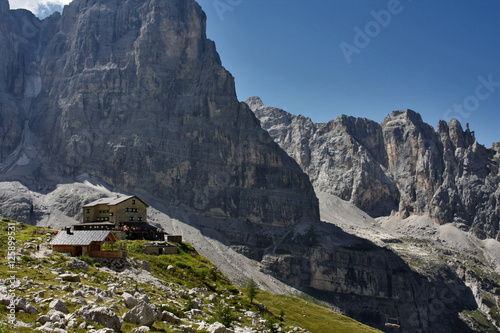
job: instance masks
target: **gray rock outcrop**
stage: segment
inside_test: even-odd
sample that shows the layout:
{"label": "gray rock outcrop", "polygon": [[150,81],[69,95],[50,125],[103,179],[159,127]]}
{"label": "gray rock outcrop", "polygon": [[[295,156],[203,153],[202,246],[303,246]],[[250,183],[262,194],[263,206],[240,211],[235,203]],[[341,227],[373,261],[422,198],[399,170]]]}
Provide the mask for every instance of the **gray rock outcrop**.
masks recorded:
{"label": "gray rock outcrop", "polygon": [[290,156],[294,158],[309,176],[316,190],[333,194],[354,204],[374,217],[385,216],[397,211],[404,217],[414,214],[420,215],[430,213],[439,224],[454,222],[467,226],[479,237],[499,238],[500,207],[498,146],[488,149],[477,142],[468,127],[464,130],[458,121],[453,119],[447,124],[442,120],[436,130],[422,121],[420,115],[413,111],[395,111],[380,124],[364,118],[356,118],[343,115],[327,123],[317,124],[302,116],[295,116],[276,108],[265,106],[258,96],[247,99],[247,103],[273,138]]}

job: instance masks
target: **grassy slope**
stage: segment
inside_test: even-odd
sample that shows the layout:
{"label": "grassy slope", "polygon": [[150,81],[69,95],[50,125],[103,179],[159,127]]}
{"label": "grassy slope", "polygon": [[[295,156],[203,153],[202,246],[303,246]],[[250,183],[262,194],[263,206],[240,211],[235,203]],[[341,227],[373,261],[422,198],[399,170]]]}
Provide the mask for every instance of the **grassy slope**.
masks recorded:
{"label": "grassy slope", "polygon": [[[151,266],[151,271],[154,276],[164,281],[166,285],[174,286],[178,290],[188,290],[195,287],[207,288],[211,292],[221,295],[225,295],[230,302],[236,317],[248,310],[259,312],[270,321],[279,323],[289,330],[293,326],[300,326],[314,333],[343,332],[381,332],[320,306],[289,296],[271,294],[260,290],[255,300],[260,304],[252,303],[223,275],[218,271],[216,267],[205,258],[199,255],[191,245],[184,243],[178,247],[179,254],[173,255],[152,256],[142,253],[142,241],[133,241],[128,244],[130,255],[138,261],[148,260]],[[26,276],[43,286],[45,290],[49,285],[53,285],[52,297],[63,298],[68,296],[61,289],[62,285],[53,281],[57,274],[51,272],[58,268],[70,269],[66,264],[68,258],[59,254],[53,254],[50,258],[38,259],[25,256],[17,268],[19,278]],[[18,223],[16,227],[16,239],[18,243],[18,248],[24,248],[26,242],[40,243],[44,242],[45,235],[38,235],[32,236],[32,231],[43,229]],[[117,277],[104,272],[97,267],[90,266],[87,279],[82,279],[83,284],[99,287],[105,281],[118,282]],[[147,292],[153,303],[164,304],[166,300],[150,285],[137,283],[130,281],[128,287],[140,288]],[[184,311],[189,309],[191,300],[189,297],[179,298],[177,304],[167,304],[166,310],[171,311],[181,317]],[[6,257],[7,251],[6,246],[1,246],[0,251],[0,279],[6,279],[8,270]],[[0,223],[0,244],[7,244],[7,227],[8,219],[2,219]],[[158,321],[154,326],[153,332],[171,332],[176,331],[171,327]],[[16,318],[27,323],[34,323],[38,315],[16,314]],[[36,288],[18,292],[15,294],[24,296],[31,302],[30,294],[37,290]],[[4,305],[0,305],[0,321],[6,322],[7,309]],[[128,323],[123,323],[122,331],[129,331],[136,326]],[[128,310],[120,303],[118,315],[120,316]],[[68,329],[68,332],[87,332],[87,329]],[[4,328],[0,325],[0,333],[13,331],[12,328]],[[18,328],[17,332],[32,332],[31,328]],[[284,321],[279,321],[279,314],[284,312]],[[76,310],[74,306],[66,302],[71,311]],[[167,270],[168,265],[172,265],[175,269]],[[46,313],[49,309],[44,309],[41,314]],[[216,319],[215,312],[212,319]]]}
{"label": "grassy slope", "polygon": [[295,297],[283,295],[278,295],[262,291],[259,291],[256,300],[266,305],[271,312],[278,314],[284,310],[284,320],[304,328],[311,332],[332,333],[345,333],[366,332],[364,333],[381,332],[378,330],[362,324],[348,317],[343,316],[337,313],[320,306]]}

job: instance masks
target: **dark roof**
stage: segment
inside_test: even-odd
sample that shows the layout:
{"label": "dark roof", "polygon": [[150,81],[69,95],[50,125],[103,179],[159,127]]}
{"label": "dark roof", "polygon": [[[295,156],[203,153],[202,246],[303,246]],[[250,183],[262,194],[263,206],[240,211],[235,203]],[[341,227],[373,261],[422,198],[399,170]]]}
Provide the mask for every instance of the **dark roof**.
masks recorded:
{"label": "dark roof", "polygon": [[150,205],[148,205],[142,200],[133,194],[132,196],[119,196],[107,198],[101,198],[85,205],[82,207],[91,207],[102,204],[105,205],[116,205],[132,198],[138,199],[148,207]]}
{"label": "dark roof", "polygon": [[58,233],[50,243],[52,245],[90,245],[93,241],[100,242],[105,241],[108,236],[109,236],[110,232],[109,230],[75,230],[68,234],[66,230],[63,230],[58,232]]}

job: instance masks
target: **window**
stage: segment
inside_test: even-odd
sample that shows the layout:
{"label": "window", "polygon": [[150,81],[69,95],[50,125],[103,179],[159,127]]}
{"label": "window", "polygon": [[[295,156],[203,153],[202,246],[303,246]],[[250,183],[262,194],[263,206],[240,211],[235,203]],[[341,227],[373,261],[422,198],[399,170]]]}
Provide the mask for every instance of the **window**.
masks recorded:
{"label": "window", "polygon": [[134,198],[132,201],[132,204],[135,204],[136,203]]}
{"label": "window", "polygon": [[126,208],[126,212],[129,212],[129,208]]}
{"label": "window", "polygon": [[88,222],[90,222],[90,217],[87,217],[86,220]]}
{"label": "window", "polygon": [[138,221],[142,221],[142,217],[138,217]]}
{"label": "window", "polygon": [[129,221],[132,221],[130,222],[134,221],[134,217],[129,217]]}
{"label": "window", "polygon": [[86,210],[86,214],[90,214],[90,210],[88,207]]}
{"label": "window", "polygon": [[109,216],[113,216],[113,212],[111,212],[110,211]]}

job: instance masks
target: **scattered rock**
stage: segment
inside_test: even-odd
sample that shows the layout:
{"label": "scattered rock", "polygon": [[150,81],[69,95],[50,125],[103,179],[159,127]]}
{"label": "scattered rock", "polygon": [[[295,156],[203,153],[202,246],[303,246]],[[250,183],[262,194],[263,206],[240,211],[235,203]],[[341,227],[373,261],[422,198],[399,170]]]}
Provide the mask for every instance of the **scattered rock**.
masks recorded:
{"label": "scattered rock", "polygon": [[14,303],[16,311],[20,311],[21,310],[29,314],[38,314],[40,311],[33,305],[27,301],[24,297],[20,296],[19,296],[14,299]]}
{"label": "scattered rock", "polygon": [[182,331],[184,333],[195,333],[196,331],[193,327],[192,325],[187,325],[181,324],[183,325],[179,325],[179,327]]}
{"label": "scattered rock", "polygon": [[230,332],[223,324],[219,322],[215,322],[215,323],[209,326],[206,330],[210,333],[228,333]]}
{"label": "scattered rock", "polygon": [[53,322],[48,321],[42,326],[35,329],[35,331],[48,332],[54,332],[55,326]]}
{"label": "scattered rock", "polygon": [[80,276],[77,274],[60,274],[59,277],[60,278],[65,281],[70,282],[80,282],[81,280]]}
{"label": "scattered rock", "polygon": [[66,285],[61,289],[64,291],[70,292],[74,292],[74,288],[70,285]]}
{"label": "scattered rock", "polygon": [[145,270],[149,272],[151,272],[151,270],[150,263],[146,260],[144,260],[140,262],[139,265],[141,267]]}
{"label": "scattered rock", "polygon": [[86,333],[115,333],[115,330],[114,330],[110,328],[104,328],[102,329],[97,330],[93,329],[90,330]]}
{"label": "scattered rock", "polygon": [[136,306],[138,302],[138,301],[135,297],[130,294],[126,292],[125,291],[122,295],[122,297],[126,306],[129,308],[132,308]]}
{"label": "scattered rock", "polygon": [[142,325],[151,326],[155,322],[160,319],[162,315],[159,310],[142,301],[140,301],[135,307],[123,315],[123,320],[127,322],[133,323],[138,325]]}
{"label": "scattered rock", "polygon": [[68,313],[69,311],[65,304],[61,301],[61,300],[57,299],[50,302],[49,307],[50,308],[64,313]]}
{"label": "scattered rock", "polygon": [[176,325],[180,325],[182,322],[182,320],[172,313],[167,311],[163,311],[162,314],[161,320]]}
{"label": "scattered rock", "polygon": [[66,264],[74,269],[86,271],[88,271],[88,264],[84,261],[80,260],[76,258],[72,258],[72,260]]}
{"label": "scattered rock", "polygon": [[118,331],[120,330],[122,325],[122,321],[113,311],[106,307],[96,307],[88,305],[76,310],[75,314],[80,316],[84,319]]}
{"label": "scattered rock", "polygon": [[73,305],[87,305],[87,303],[85,299],[83,297],[79,296],[77,297],[71,298],[70,301]]}
{"label": "scattered rock", "polygon": [[43,325],[49,321],[50,321],[50,317],[47,315],[43,315],[41,316],[37,319],[37,323],[38,322]]}

